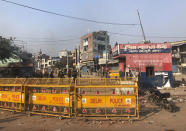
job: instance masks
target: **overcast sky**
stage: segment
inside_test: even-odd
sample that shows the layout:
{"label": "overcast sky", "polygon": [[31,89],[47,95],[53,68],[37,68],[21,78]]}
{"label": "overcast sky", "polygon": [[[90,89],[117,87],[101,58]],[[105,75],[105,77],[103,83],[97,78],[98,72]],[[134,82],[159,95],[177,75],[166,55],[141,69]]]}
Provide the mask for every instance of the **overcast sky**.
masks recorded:
{"label": "overcast sky", "polygon": [[[159,36],[186,37],[186,10],[185,12],[186,4],[186,0],[9,0],[11,1],[23,4],[37,8],[71,16],[80,17],[100,21],[129,24],[139,24],[137,13],[137,9],[139,10],[141,15],[142,21],[147,39],[153,42],[175,41],[182,40],[186,39],[186,38],[159,38],[147,37],[150,36]],[[113,46],[117,40],[118,43],[135,43],[143,40],[142,34],[139,26],[128,26],[106,25],[76,20],[57,16],[36,11],[14,5],[4,2],[0,0],[0,35],[6,37],[16,37],[16,40],[23,40],[25,42],[16,41],[16,44],[23,45],[24,43],[24,48],[31,52],[36,53],[41,49],[45,53],[56,57],[58,52],[63,49],[67,49],[72,50],[79,45],[81,36],[93,31],[105,30],[110,32],[114,32],[124,34],[131,34],[135,36],[129,36],[109,34],[110,36],[110,42]],[[67,41],[58,41],[60,40],[69,40]]]}

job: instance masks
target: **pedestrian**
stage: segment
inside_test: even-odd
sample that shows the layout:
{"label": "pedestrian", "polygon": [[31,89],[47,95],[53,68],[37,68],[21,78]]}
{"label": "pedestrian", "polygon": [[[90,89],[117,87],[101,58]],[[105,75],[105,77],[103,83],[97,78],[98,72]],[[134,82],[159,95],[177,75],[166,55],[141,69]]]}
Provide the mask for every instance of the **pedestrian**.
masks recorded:
{"label": "pedestrian", "polygon": [[50,74],[50,78],[54,78],[54,76],[53,73],[54,75],[53,69]]}

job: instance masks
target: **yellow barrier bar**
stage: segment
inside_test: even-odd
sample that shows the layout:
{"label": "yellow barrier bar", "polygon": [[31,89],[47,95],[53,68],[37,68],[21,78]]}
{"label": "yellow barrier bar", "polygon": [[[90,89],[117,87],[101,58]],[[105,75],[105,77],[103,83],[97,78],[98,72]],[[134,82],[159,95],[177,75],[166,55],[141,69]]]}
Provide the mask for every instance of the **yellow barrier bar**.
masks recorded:
{"label": "yellow barrier bar", "polygon": [[128,117],[128,119],[135,118],[133,119],[138,119],[139,117],[138,96],[138,90],[137,81],[134,79],[123,79],[103,78],[99,79],[99,78],[94,79],[88,78],[89,79],[83,78],[77,78],[75,82],[76,105],[75,104],[76,116],[79,117],[106,117],[104,118],[111,117]]}
{"label": "yellow barrier bar", "polygon": [[25,95],[20,92],[16,92],[4,91],[0,91],[0,101],[7,102],[22,103],[24,103],[21,101],[23,101],[25,96],[23,96]]}
{"label": "yellow barrier bar", "polygon": [[25,78],[1,78],[0,81],[0,100],[1,106],[3,109],[13,111],[20,112],[25,109],[25,93],[23,87],[22,87],[23,85],[26,80]]}
{"label": "yellow barrier bar", "polygon": [[[72,85],[73,79],[49,78],[26,78],[28,79],[20,78],[6,78],[4,79],[0,79],[0,101],[1,107],[7,110],[15,110],[19,112],[28,109],[29,112],[35,114],[49,115],[53,116],[66,117],[70,118],[74,114],[79,117],[101,117],[105,118],[112,117],[125,117],[129,118],[133,117],[134,119],[139,118],[138,88],[136,79],[132,78],[121,79],[105,78],[80,78],[76,79],[74,85]],[[12,107],[16,105],[16,108]]]}
{"label": "yellow barrier bar", "polygon": [[29,109],[30,113],[34,114],[38,114],[54,116],[65,117],[71,117],[72,102],[70,92],[71,91],[72,79],[50,78],[28,78],[24,86],[28,88],[29,96]]}

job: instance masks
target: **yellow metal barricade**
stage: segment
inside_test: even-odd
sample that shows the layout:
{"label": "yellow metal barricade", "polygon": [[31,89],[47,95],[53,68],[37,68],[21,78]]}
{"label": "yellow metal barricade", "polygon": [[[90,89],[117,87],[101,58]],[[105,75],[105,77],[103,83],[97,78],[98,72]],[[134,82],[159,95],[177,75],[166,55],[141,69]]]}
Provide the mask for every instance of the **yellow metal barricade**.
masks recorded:
{"label": "yellow metal barricade", "polygon": [[1,78],[0,81],[0,107],[4,109],[4,110],[8,110],[20,112],[24,110],[25,110],[25,87],[24,89],[23,85],[26,79],[22,78]]}
{"label": "yellow metal barricade", "polygon": [[76,78],[75,89],[75,94],[76,98],[75,104],[76,102],[75,109],[77,118],[78,117],[95,117],[112,118],[116,118],[121,117],[122,120],[122,118],[133,119],[131,118],[137,119],[139,118],[138,97],[138,88],[136,80],[133,78],[123,79],[114,79],[106,78],[102,79],[82,78],[78,78],[77,80]]}
{"label": "yellow metal barricade", "polygon": [[25,85],[27,88],[27,94],[28,104],[27,102],[28,108],[31,114],[38,114],[55,116],[64,117],[69,117],[71,116],[72,108],[72,98],[70,94],[71,89],[72,79],[68,79],[52,78],[34,78],[30,79],[27,79]]}

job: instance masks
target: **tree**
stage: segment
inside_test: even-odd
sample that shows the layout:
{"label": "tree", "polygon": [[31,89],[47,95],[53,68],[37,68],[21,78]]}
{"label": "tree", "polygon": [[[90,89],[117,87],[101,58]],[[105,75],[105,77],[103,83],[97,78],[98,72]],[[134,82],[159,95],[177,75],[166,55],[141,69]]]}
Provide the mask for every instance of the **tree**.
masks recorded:
{"label": "tree", "polygon": [[14,48],[11,43],[12,43],[11,39],[7,39],[0,37],[0,61],[1,59],[4,63],[5,62],[7,58],[8,60],[13,54],[12,53],[14,50]]}
{"label": "tree", "polygon": [[9,39],[4,38],[0,37],[0,59],[2,62],[6,62],[6,59],[10,59],[8,58],[12,57],[16,58],[15,57],[19,58],[24,62],[25,62],[31,59],[32,56],[33,55],[25,51],[21,50],[21,48],[20,48],[15,45],[13,45],[13,40],[11,38]]}
{"label": "tree", "polygon": [[[56,62],[54,66],[56,68],[62,69],[66,68],[67,62],[67,57],[64,57],[59,60],[61,61]],[[73,66],[73,58],[72,57],[68,57],[69,64],[69,68],[72,68]]]}
{"label": "tree", "polygon": [[15,51],[14,49],[13,53],[24,62],[26,62],[30,60],[31,60],[32,56],[32,54],[22,50],[21,49],[17,47],[16,49],[15,47]]}

